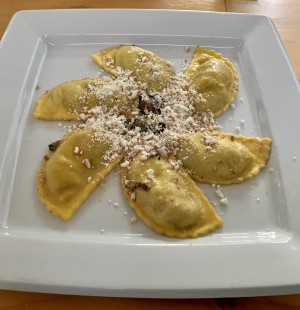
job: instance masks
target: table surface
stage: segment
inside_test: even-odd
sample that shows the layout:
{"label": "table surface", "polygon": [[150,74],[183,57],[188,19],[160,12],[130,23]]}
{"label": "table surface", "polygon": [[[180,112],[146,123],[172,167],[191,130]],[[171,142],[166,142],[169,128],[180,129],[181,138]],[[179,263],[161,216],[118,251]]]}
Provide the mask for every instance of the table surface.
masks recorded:
{"label": "table surface", "polygon": [[[300,50],[300,0],[294,0],[197,0],[99,0],[45,0],[41,1],[31,0],[14,1],[10,0],[2,0],[0,6],[0,38],[1,38],[13,14],[20,10],[33,9],[82,8],[140,8],[163,9],[179,9],[249,13],[265,15],[272,18],[282,39],[296,75],[300,80],[300,58],[298,54]],[[75,296],[0,290],[0,309],[51,309],[55,306],[57,310],[78,309],[136,309],[170,309],[174,310],[185,309],[273,309],[300,309],[300,295],[253,297],[247,298],[197,299],[190,300],[186,299],[145,299]]]}

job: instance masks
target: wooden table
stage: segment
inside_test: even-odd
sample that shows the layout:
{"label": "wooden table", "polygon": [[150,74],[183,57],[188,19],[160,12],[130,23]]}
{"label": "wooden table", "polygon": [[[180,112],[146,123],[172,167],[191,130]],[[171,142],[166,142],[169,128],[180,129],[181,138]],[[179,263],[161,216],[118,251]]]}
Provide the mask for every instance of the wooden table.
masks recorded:
{"label": "wooden table", "polygon": [[[0,39],[3,34],[12,15],[19,10],[32,9],[77,8],[142,8],[165,9],[180,9],[231,12],[242,12],[266,15],[273,19],[281,36],[296,75],[300,79],[300,58],[298,54],[300,50],[300,0],[204,0],[139,0],[75,0],[71,1],[65,0],[24,0],[20,1],[2,0],[0,4]],[[5,309],[54,309],[98,309],[150,309],[163,310],[196,309],[273,309],[300,309],[300,295],[265,297],[239,298],[182,300],[116,298],[100,297],[75,296],[21,292],[0,290],[0,310]]]}

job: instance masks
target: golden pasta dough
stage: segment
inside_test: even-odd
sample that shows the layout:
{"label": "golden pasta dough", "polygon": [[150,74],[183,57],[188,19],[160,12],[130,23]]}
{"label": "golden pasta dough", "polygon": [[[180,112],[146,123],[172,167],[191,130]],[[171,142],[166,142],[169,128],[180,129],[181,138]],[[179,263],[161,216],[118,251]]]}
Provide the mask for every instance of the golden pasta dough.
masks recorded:
{"label": "golden pasta dough", "polygon": [[[230,106],[236,95],[238,88],[238,78],[237,71],[229,60],[215,51],[197,47],[195,50],[193,57],[185,73],[185,74],[190,80],[192,86],[197,93],[190,99],[194,101],[194,105],[197,111],[205,111],[209,110],[216,116],[221,114]],[[198,96],[204,97],[204,102],[196,100]]]}
{"label": "golden pasta dough", "polygon": [[88,197],[94,189],[104,177],[118,163],[118,159],[111,162],[105,161],[101,156],[110,148],[110,144],[102,140],[95,140],[93,133],[87,130],[83,130],[72,134],[65,138],[54,152],[51,152],[45,156],[39,169],[38,176],[38,189],[41,201],[51,213],[65,220],[69,220],[75,212]]}
{"label": "golden pasta dough", "polygon": [[158,56],[154,53],[136,46],[126,46],[121,45],[105,49],[93,55],[92,58],[99,66],[108,72],[115,75],[118,68],[131,71],[131,76],[135,78],[138,82],[143,83],[152,91],[160,92],[166,87],[169,80],[172,76],[175,76],[175,71],[169,63]]}
{"label": "golden pasta dough", "polygon": [[141,219],[151,228],[161,234],[169,237],[184,238],[193,238],[205,235],[221,227],[223,222],[202,192],[182,168],[174,169],[167,159],[160,158],[156,156],[144,161],[141,160],[141,156],[137,155],[131,162],[129,169],[125,168],[121,169],[121,183],[126,197],[129,203],[134,209]]}
{"label": "golden pasta dough", "polygon": [[33,116],[36,118],[46,120],[80,120],[82,115],[86,115],[88,110],[99,105],[103,105],[109,108],[118,107],[119,108],[134,104],[134,100],[131,100],[122,90],[121,86],[111,89],[111,80],[102,78],[85,78],[87,79],[75,80],[62,83],[48,91],[39,99],[33,112]]}
{"label": "golden pasta dough", "polygon": [[182,137],[179,149],[176,157],[181,160],[185,168],[189,170],[192,178],[198,182],[214,184],[227,184],[240,183],[255,176],[265,167],[270,155],[271,145],[271,139],[267,138],[247,138],[242,136],[238,136],[228,133],[216,132],[212,134],[203,134],[198,132],[187,134]]}

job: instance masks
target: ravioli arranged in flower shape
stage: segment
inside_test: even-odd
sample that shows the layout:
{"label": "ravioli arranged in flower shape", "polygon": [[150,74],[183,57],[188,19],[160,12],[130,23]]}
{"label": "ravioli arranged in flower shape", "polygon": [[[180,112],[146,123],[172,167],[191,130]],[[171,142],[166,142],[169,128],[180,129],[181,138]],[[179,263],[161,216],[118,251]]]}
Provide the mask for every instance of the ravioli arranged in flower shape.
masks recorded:
{"label": "ravioli arranged in flower shape", "polygon": [[184,74],[176,74],[170,64],[155,54],[135,46],[116,46],[96,53],[91,57],[112,76],[66,82],[56,86],[39,99],[33,114],[36,118],[48,120],[82,120],[83,122],[70,125],[70,132],[60,141],[54,143],[49,146],[50,152],[44,157],[38,172],[38,189],[41,201],[51,213],[65,220],[69,220],[94,189],[115,166],[119,163],[121,184],[125,197],[142,221],[159,234],[176,238],[194,238],[206,235],[223,226],[223,221],[195,182],[214,184],[231,184],[243,182],[257,175],[266,165],[270,154],[271,142],[270,138],[249,138],[221,132],[214,116],[222,113],[232,101],[238,88],[236,72],[232,64],[216,52],[197,48],[189,67]]}

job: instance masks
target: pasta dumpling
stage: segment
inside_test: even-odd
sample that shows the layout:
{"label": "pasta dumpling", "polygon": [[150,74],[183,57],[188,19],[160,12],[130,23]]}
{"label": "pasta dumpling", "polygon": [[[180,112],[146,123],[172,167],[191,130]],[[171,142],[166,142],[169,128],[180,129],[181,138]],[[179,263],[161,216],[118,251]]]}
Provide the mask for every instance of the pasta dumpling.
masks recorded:
{"label": "pasta dumpling", "polygon": [[63,140],[55,151],[48,154],[44,158],[38,172],[38,189],[41,201],[51,213],[65,220],[69,220],[75,212],[88,197],[94,189],[104,177],[117,164],[119,160],[109,161],[105,161],[102,157],[106,151],[110,148],[110,144],[102,140],[95,140],[93,133],[88,130],[83,130],[72,134],[68,136]]}
{"label": "pasta dumpling", "polygon": [[[238,90],[238,78],[237,71],[229,60],[215,51],[197,47],[195,51],[189,66],[185,72],[185,74],[189,79],[192,87],[196,93],[191,98],[197,111],[202,112],[209,110],[216,116],[222,114],[231,104],[235,97]],[[204,98],[204,100],[197,100],[198,95]]]}
{"label": "pasta dumpling", "polygon": [[175,76],[175,71],[169,63],[162,59],[154,53],[136,46],[127,46],[119,45],[119,46],[108,48],[92,55],[92,59],[102,68],[106,71],[116,76],[118,68],[131,71],[131,74],[138,82],[143,83],[152,91],[157,92],[161,92],[166,87],[169,80],[172,76]]}
{"label": "pasta dumpling", "polygon": [[223,222],[202,192],[183,169],[175,169],[166,158],[152,157],[142,162],[140,154],[131,161],[129,169],[125,168],[121,169],[121,182],[126,198],[141,219],[151,228],[161,234],[169,237],[184,238],[193,238],[207,234],[222,226]]}
{"label": "pasta dumpling", "polygon": [[213,184],[229,184],[240,183],[257,175],[266,165],[269,158],[272,140],[268,138],[248,138],[227,133],[217,132],[210,135],[198,132],[184,135],[180,141],[180,145],[176,157],[182,161],[184,167],[189,171],[192,178],[196,181]]}
{"label": "pasta dumpling", "polygon": [[109,79],[93,78],[85,78],[87,79],[75,80],[62,83],[48,91],[39,99],[33,112],[33,116],[36,118],[46,120],[76,120],[80,119],[80,115],[87,110],[100,105],[104,105],[109,108],[120,107],[130,104],[132,102],[125,93],[118,89],[117,88],[112,90],[110,86],[111,81]]}

